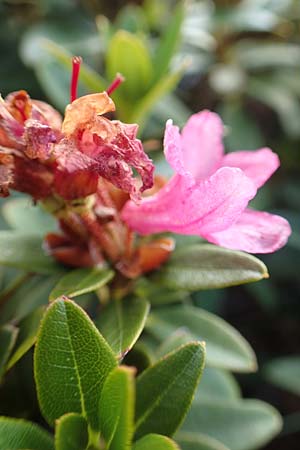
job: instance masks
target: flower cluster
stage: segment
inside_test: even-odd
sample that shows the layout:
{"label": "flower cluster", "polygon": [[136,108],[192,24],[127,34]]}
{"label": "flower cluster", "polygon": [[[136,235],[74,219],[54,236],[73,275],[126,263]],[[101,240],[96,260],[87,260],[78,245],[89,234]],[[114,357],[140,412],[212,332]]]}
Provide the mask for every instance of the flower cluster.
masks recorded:
{"label": "flower cluster", "polygon": [[[61,234],[49,234],[45,239],[49,253],[65,264],[75,266],[102,265],[107,259],[126,276],[132,278],[157,267],[165,261],[174,248],[173,239],[166,237],[140,237],[165,232],[198,235],[216,244],[255,253],[273,252],[285,244],[290,233],[290,227],[286,220],[278,216],[252,210],[247,207],[257,190],[279,166],[278,157],[269,149],[265,148],[253,152],[241,151],[224,155],[222,143],[223,127],[221,120],[215,113],[205,111],[192,116],[180,134],[179,129],[171,121],[167,122],[164,141],[165,156],[175,173],[169,181],[153,177],[154,166],[144,151],[141,141],[137,137],[138,126],[108,119],[107,114],[112,114],[116,107],[107,92],[77,97],[78,58],[74,65],[71,98],[72,102],[67,106],[64,119],[48,104],[31,99],[25,91],[15,92],[0,100],[0,196],[8,196],[11,189],[27,193],[36,201],[41,201],[46,209],[56,216],[60,224]],[[141,193],[150,188],[146,196]]]}

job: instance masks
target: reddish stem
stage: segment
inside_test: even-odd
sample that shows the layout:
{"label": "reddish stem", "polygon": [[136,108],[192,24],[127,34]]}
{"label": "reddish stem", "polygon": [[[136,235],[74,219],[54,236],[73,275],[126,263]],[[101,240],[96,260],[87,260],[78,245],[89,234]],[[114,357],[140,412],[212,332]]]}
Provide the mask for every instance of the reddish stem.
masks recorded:
{"label": "reddish stem", "polygon": [[80,56],[76,56],[72,58],[72,72],[70,90],[70,102],[72,103],[77,97],[77,90],[79,74],[80,70],[80,66],[82,62],[82,58]]}
{"label": "reddish stem", "polygon": [[107,94],[110,95],[114,92],[125,79],[122,74],[118,73],[117,74],[115,78],[108,88],[106,90]]}

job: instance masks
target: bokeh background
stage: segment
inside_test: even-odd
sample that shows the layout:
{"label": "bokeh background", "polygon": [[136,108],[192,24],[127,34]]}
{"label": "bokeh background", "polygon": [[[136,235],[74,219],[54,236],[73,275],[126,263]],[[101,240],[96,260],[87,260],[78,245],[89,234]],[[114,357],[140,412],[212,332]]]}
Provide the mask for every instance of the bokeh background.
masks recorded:
{"label": "bokeh background", "polygon": [[[183,124],[191,113],[206,108],[219,112],[226,126],[225,142],[227,150],[250,149],[269,146],[280,155],[281,168],[260,192],[255,201],[256,208],[279,213],[289,219],[294,231],[287,246],[279,252],[262,258],[269,268],[270,279],[249,286],[193,294],[195,303],[222,316],[239,330],[256,350],[260,368],[256,374],[238,376],[244,396],[263,399],[275,406],[284,417],[284,426],[280,436],[267,446],[266,450],[298,450],[300,435],[300,179],[300,0],[197,0],[183,3],[170,0],[149,0],[132,2],[112,0],[0,0],[0,91],[3,96],[14,90],[26,89],[32,97],[46,100],[62,111],[69,100],[70,54],[81,54],[86,65],[82,73],[80,88],[81,94],[103,89],[109,84],[116,70],[126,74],[127,81],[116,96],[120,118],[125,121],[137,121],[142,124],[141,136],[145,141],[146,148],[157,162],[162,173],[167,170],[161,159],[161,140],[166,119],[171,118],[179,125]],[[161,45],[164,32],[171,22],[173,28],[168,41]],[[122,55],[116,58],[115,45],[118,38],[124,47]],[[148,57],[156,53],[161,48],[153,65]]]}

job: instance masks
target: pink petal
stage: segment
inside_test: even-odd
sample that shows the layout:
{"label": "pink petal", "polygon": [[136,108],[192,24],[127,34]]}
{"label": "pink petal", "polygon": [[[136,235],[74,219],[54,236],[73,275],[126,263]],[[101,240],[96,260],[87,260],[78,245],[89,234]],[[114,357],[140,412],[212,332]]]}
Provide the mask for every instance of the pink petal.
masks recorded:
{"label": "pink petal", "polygon": [[222,166],[233,167],[237,167],[243,170],[244,173],[249,177],[250,177],[255,184],[257,188],[261,187],[271,176],[277,169],[280,165],[279,157],[268,148],[263,148],[255,151],[239,151],[230,153],[224,156],[222,160]]}
{"label": "pink petal", "polygon": [[221,246],[237,250],[241,250],[252,253],[271,253],[279,249],[285,245],[291,233],[291,228],[287,220],[279,216],[263,212],[247,209],[241,216],[236,223],[232,225],[229,229],[211,234],[205,236],[207,240]]}
{"label": "pink petal", "polygon": [[50,151],[52,143],[56,142],[56,136],[51,127],[47,125],[43,124],[36,120],[30,119],[25,122],[24,134],[23,137],[25,141],[26,146],[24,151],[27,156],[31,159],[39,159],[44,160],[48,159],[50,155]]}
{"label": "pink petal", "polygon": [[151,197],[144,198],[139,206],[129,201],[125,206],[122,213],[122,217],[132,229],[142,234],[147,234],[167,231],[171,231],[183,234],[189,234],[200,235],[225,229],[234,223],[246,207],[250,199],[254,197],[256,189],[250,179],[245,176],[241,170],[230,168],[221,168],[209,178],[192,185],[189,179],[178,175],[174,176],[158,193]]}
{"label": "pink petal", "polygon": [[185,126],[182,131],[182,141],[183,163],[185,170],[190,172],[196,180],[208,177],[216,170],[220,167],[223,154],[223,146],[222,142],[223,130],[223,125],[219,116],[215,113],[206,110],[193,115],[192,115]]}
{"label": "pink petal", "polygon": [[166,124],[165,132],[164,137],[164,153],[167,161],[177,174],[185,176],[188,176],[187,172],[184,166],[181,137],[180,132],[178,127],[173,125],[172,119],[169,119]]}

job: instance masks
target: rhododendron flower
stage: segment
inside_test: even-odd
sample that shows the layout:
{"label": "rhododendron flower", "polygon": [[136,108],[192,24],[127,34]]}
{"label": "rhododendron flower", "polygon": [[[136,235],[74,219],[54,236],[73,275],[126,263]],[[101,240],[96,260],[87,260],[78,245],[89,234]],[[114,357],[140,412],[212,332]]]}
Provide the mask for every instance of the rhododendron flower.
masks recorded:
{"label": "rhododendron flower", "polygon": [[222,142],[223,125],[217,114],[204,110],[190,118],[180,134],[178,127],[174,126],[171,120],[167,122],[164,140],[164,150],[167,161],[175,171],[174,175],[156,194],[144,198],[139,205],[129,201],[123,209],[122,218],[132,229],[143,235],[152,233],[169,232],[191,235],[198,235],[213,243],[233,249],[242,250],[253,253],[266,253],[275,251],[285,244],[291,232],[288,222],[279,216],[246,208],[258,190],[279,166],[279,159],[270,149],[264,148],[254,151],[239,151],[225,155]]}

